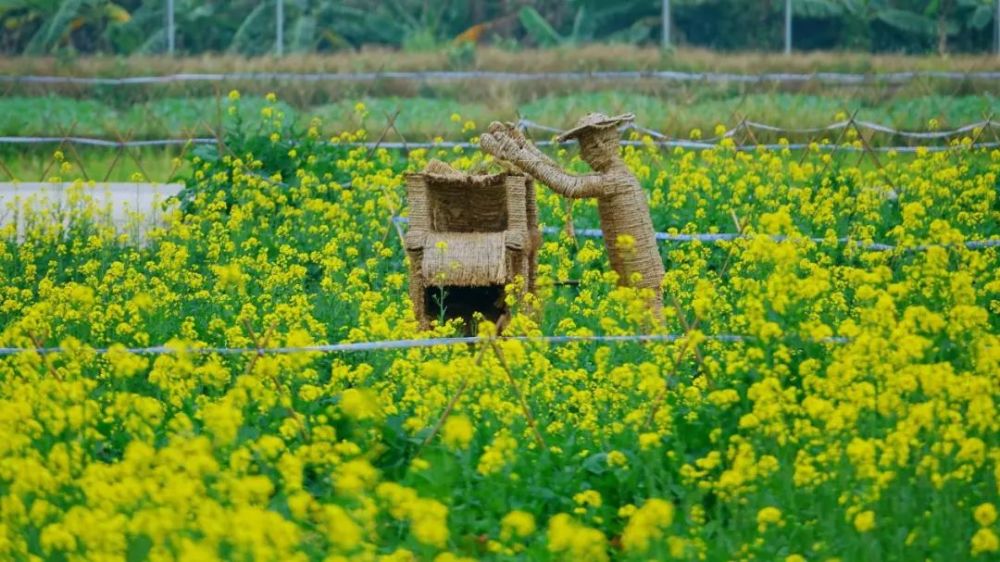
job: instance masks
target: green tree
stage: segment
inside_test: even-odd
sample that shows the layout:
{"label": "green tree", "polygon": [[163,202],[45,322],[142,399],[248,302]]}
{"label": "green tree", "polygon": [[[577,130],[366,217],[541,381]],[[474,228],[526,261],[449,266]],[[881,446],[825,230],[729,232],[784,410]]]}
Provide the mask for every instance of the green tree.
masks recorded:
{"label": "green tree", "polygon": [[833,17],[846,16],[860,19],[870,27],[879,24],[918,38],[934,38],[937,50],[941,55],[948,52],[950,39],[972,31],[981,31],[993,20],[995,9],[992,0],[932,0],[928,1],[906,0],[901,1],[883,0],[795,0],[795,14],[812,17]]}
{"label": "green tree", "polygon": [[626,0],[614,3],[610,3],[599,0],[574,0],[566,4],[573,10],[572,25],[561,34],[550,21],[535,6],[523,6],[518,13],[525,35],[539,46],[576,45],[600,39],[617,42],[638,43],[651,39],[652,33],[661,26],[658,4],[654,7],[649,0]]}
{"label": "green tree", "polygon": [[109,36],[117,26],[128,22],[131,18],[129,12],[119,4],[108,0],[0,0],[0,26],[13,42],[17,42],[25,54],[48,54],[61,47],[73,49],[77,40],[85,44],[108,44]]}

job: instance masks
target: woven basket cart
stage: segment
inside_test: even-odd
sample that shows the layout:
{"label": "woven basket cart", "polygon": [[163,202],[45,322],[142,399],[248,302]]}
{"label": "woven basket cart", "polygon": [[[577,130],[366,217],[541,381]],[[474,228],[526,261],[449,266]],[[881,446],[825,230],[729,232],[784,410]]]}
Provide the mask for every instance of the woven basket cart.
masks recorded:
{"label": "woven basket cart", "polygon": [[481,312],[487,320],[496,321],[505,312],[504,287],[521,275],[524,291],[534,291],[537,266],[537,253],[540,242],[534,184],[524,175],[505,173],[485,175],[468,175],[453,170],[445,164],[433,160],[424,172],[407,175],[406,180],[410,209],[410,227],[406,237],[406,248],[410,265],[410,295],[416,318],[423,329],[429,328],[431,321],[440,317],[441,296],[443,291],[446,318],[462,317],[471,328],[473,312]]}

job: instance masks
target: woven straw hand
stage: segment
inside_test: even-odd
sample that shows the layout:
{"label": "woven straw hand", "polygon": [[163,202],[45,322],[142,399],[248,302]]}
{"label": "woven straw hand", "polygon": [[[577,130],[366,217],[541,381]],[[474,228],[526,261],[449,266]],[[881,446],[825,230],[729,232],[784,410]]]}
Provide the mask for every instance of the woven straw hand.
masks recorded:
{"label": "woven straw hand", "polygon": [[[490,128],[491,132],[481,135],[480,140],[480,145],[484,151],[492,155],[499,160],[508,161],[517,160],[520,152],[523,148],[525,142],[523,136],[515,130],[505,129],[507,130],[500,129],[494,130],[494,125],[502,125],[495,122]],[[520,136],[520,142],[514,135]]]}

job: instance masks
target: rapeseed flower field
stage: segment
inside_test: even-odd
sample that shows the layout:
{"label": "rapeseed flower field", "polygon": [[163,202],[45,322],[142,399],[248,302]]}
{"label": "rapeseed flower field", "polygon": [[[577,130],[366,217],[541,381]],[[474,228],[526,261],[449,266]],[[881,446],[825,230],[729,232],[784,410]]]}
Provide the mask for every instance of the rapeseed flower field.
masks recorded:
{"label": "rapeseed flower field", "polygon": [[[969,148],[972,138],[958,139],[948,151],[869,155],[810,149],[737,151],[728,138],[711,151],[661,150],[650,142],[622,148],[627,162],[647,190],[656,230],[679,234],[741,232],[744,237],[722,242],[663,242],[665,325],[655,325],[641,293],[615,283],[600,240],[548,233],[540,251],[538,294],[507,300],[512,313],[504,335],[619,335],[655,332],[682,334],[676,341],[544,343],[497,338],[491,343],[340,354],[196,352],[205,346],[254,349],[458,335],[463,327],[447,324],[419,333],[407,295],[407,266],[401,242],[407,208],[403,176],[436,157],[468,171],[490,165],[478,151],[445,148],[404,153],[353,145],[363,132],[320,138],[318,122],[299,132],[287,126],[273,96],[261,113],[245,114],[235,91],[228,100],[230,129],[220,143],[190,151],[182,201],[143,240],[104,221],[107,212],[81,193],[68,208],[21,207],[27,227],[0,231],[0,346],[30,349],[0,357],[0,560],[262,560],[305,561],[613,560],[994,560],[999,559],[1000,415],[1000,247],[966,248],[965,242],[1000,237],[1000,151]],[[539,186],[542,223],[565,226],[570,210],[556,195]],[[597,226],[595,203],[579,201],[571,211],[577,228]],[[578,171],[587,170],[570,147],[555,156]],[[163,344],[170,353],[136,354],[127,349]],[[62,161],[59,178],[71,182],[80,170]],[[458,116],[453,124],[472,136],[477,128]],[[476,330],[491,338],[496,328],[485,321]],[[840,141],[861,148],[863,140],[850,135]]]}

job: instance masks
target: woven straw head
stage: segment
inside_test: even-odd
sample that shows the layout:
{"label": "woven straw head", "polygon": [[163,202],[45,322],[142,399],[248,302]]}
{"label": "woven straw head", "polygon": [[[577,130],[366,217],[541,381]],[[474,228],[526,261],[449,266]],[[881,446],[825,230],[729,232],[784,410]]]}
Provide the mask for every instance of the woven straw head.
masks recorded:
{"label": "woven straw head", "polygon": [[610,117],[602,113],[589,113],[581,118],[573,128],[561,134],[558,138],[560,142],[576,138],[595,130],[603,130],[611,128],[618,128],[621,124],[634,120],[635,116],[632,112]]}

